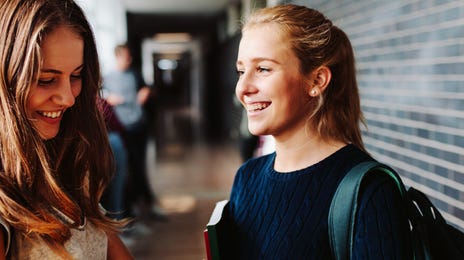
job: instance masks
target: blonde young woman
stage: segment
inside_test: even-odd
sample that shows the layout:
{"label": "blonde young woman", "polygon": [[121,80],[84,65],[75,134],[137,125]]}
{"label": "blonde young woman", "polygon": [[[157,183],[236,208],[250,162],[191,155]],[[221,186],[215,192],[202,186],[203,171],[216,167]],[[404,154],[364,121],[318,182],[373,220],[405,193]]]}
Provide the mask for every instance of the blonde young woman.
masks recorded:
{"label": "blonde young woman", "polygon": [[108,219],[99,205],[99,199],[113,172],[112,156],[103,119],[97,108],[96,100],[100,87],[100,79],[98,57],[92,31],[81,9],[71,0],[3,0],[0,4],[0,47],[0,123],[2,127],[0,138],[0,258],[21,259],[132,259],[131,255],[117,235],[119,224]]}
{"label": "blonde young woman", "polygon": [[[249,131],[255,135],[273,135],[275,142],[275,152],[247,162],[238,169],[231,193],[229,211],[236,238],[230,253],[232,259],[333,259],[328,237],[328,211],[334,193],[340,181],[351,168],[360,162],[372,159],[367,153],[362,142],[359,125],[363,122],[355,74],[354,56],[350,42],[345,33],[318,11],[303,6],[291,5],[281,5],[257,10],[243,26],[237,61],[238,81],[236,87],[236,95],[247,111]],[[363,184],[355,232],[353,259],[410,259],[411,254],[407,219],[400,205],[400,195],[394,183],[386,177],[374,177]]]}

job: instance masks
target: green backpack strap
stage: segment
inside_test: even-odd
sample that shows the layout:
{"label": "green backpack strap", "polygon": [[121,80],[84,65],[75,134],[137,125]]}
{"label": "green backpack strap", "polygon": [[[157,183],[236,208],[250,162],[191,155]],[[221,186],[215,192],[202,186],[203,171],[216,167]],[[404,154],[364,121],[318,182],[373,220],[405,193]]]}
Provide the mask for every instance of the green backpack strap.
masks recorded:
{"label": "green backpack strap", "polygon": [[400,178],[394,170],[387,166],[376,161],[365,161],[352,168],[341,181],[333,197],[329,211],[328,225],[329,231],[329,240],[331,248],[336,260],[344,260],[351,259],[352,254],[354,226],[357,209],[358,195],[362,180],[367,173],[372,172],[382,172],[386,173],[394,179],[400,191],[402,196],[404,196],[406,192],[405,188]]}

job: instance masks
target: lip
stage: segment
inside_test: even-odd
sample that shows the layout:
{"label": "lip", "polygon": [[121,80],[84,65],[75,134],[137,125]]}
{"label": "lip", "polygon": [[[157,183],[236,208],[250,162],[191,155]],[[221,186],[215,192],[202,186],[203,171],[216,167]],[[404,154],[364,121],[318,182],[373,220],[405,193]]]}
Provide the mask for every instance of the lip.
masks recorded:
{"label": "lip", "polygon": [[245,103],[245,107],[248,113],[257,113],[261,112],[265,110],[270,106],[272,102],[266,101],[257,101],[255,102],[251,102]]}
{"label": "lip", "polygon": [[[60,122],[62,118],[65,111],[66,110],[59,110],[55,111],[37,111],[36,113],[40,119],[41,120],[46,122],[50,124],[55,124]],[[45,116],[44,113],[58,113],[59,115],[55,117],[53,117]]]}
{"label": "lip", "polygon": [[271,102],[269,101],[255,101],[257,102],[253,102],[245,103],[245,106],[246,110],[251,112],[264,110],[268,108],[271,104]]}

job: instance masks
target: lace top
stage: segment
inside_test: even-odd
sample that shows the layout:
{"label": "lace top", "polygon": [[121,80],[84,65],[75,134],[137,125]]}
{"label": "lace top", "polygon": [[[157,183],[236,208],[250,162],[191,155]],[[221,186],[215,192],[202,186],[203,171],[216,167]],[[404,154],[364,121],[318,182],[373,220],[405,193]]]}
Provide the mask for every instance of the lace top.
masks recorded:
{"label": "lace top", "polygon": [[[65,247],[73,259],[86,259],[105,260],[107,255],[107,237],[104,231],[96,228],[92,223],[88,222],[81,230],[75,229],[71,229],[71,238],[65,243]],[[62,259],[41,240],[32,240],[26,237],[21,233],[16,233],[12,236],[9,225],[0,218],[0,224],[6,229],[6,249],[11,260],[18,259],[48,259],[52,260],[57,259]]]}

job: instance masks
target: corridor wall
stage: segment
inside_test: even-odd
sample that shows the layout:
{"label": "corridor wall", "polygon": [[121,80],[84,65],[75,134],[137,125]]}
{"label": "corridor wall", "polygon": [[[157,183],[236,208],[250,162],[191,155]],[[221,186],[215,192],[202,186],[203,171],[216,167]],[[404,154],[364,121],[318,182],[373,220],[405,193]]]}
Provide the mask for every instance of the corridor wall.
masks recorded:
{"label": "corridor wall", "polygon": [[338,0],[297,0],[288,2],[304,5],[320,10],[347,33],[352,41],[357,61],[358,82],[360,87],[362,108],[369,128],[363,132],[366,147],[377,159],[393,166],[402,176],[406,184],[418,188],[428,195],[444,214],[445,219],[464,231],[464,1],[460,0]]}

